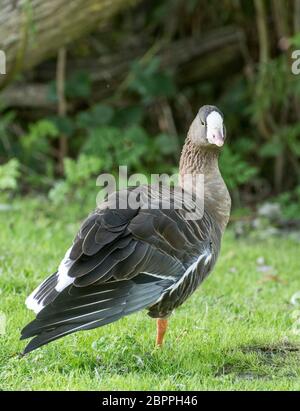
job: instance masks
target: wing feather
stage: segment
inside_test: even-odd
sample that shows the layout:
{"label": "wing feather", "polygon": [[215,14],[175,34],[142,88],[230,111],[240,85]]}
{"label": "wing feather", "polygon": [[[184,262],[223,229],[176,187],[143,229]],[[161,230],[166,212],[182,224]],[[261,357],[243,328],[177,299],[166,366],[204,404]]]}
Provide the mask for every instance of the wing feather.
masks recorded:
{"label": "wing feather", "polygon": [[[107,324],[143,308],[150,308],[150,315],[163,315],[163,309],[168,313],[194,291],[187,288],[190,283],[194,287],[209,273],[210,267],[206,266],[204,258],[212,242],[212,255],[208,257],[214,262],[219,250],[220,235],[209,214],[205,213],[200,221],[185,220],[185,212],[189,210],[189,206],[179,209],[146,208],[141,205],[136,209],[124,208],[110,209],[108,205],[113,202],[119,204],[129,196],[130,190],[123,190],[108,198],[108,203],[99,208],[85,220],[74,241],[72,248],[63,261],[63,273],[59,271],[43,283],[36,294],[36,298],[43,302],[44,306],[35,319],[22,330],[22,338],[34,337],[26,347],[25,353],[76,331],[90,329]],[[145,186],[139,188],[140,197],[145,201],[151,197],[160,202],[162,193],[153,189],[150,195]],[[172,206],[179,202],[180,190],[173,190]],[[164,296],[171,295],[179,300],[174,303],[170,300],[164,305]],[[62,273],[64,277],[59,284],[67,284],[57,291],[56,287]],[[198,274],[196,265],[197,259],[201,262]]]}

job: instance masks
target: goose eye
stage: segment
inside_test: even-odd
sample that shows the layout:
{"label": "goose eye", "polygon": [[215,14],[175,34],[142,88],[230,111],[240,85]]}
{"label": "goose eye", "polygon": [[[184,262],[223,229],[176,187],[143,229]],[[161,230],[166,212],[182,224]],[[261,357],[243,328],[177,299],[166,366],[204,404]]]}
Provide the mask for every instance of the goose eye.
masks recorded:
{"label": "goose eye", "polygon": [[206,123],[202,120],[201,119],[201,123],[204,127],[205,124]]}

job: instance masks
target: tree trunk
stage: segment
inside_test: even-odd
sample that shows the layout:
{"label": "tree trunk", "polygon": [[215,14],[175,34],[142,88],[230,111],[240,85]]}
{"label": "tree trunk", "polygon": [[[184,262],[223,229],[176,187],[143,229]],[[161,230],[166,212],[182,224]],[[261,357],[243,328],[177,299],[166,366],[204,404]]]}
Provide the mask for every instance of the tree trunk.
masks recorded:
{"label": "tree trunk", "polygon": [[[66,50],[64,47],[59,50],[57,58],[56,83],[58,103],[58,114],[60,118],[65,118],[67,114],[67,105],[65,93],[66,73]],[[60,174],[63,175],[64,171],[64,159],[68,154],[68,145],[67,136],[63,133],[62,133],[59,140],[58,161],[58,166]]]}
{"label": "tree trunk", "polygon": [[74,0],[70,1],[60,0],[0,0],[0,49],[6,53],[6,75],[0,75],[0,89],[11,81],[14,76],[23,70],[31,68],[51,56],[56,54],[58,49],[88,33],[95,28],[105,24],[111,16],[136,2],[138,0]]}
{"label": "tree trunk", "polygon": [[267,22],[267,16],[266,3],[261,0],[255,0],[254,2],[256,10],[257,19],[257,26],[259,39],[260,55],[260,63],[263,64],[267,63],[269,61],[270,53],[270,48],[268,31]]}

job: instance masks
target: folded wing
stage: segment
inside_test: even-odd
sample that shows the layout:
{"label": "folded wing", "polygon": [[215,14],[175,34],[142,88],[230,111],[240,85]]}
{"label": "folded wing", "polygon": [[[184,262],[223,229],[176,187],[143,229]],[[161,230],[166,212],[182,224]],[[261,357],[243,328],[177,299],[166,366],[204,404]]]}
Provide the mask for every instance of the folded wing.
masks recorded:
{"label": "folded wing", "polygon": [[[210,217],[206,215],[198,222],[185,220],[185,210],[150,208],[143,207],[143,197],[145,201],[152,195],[145,186],[139,188],[142,200],[139,207],[134,209],[129,207],[113,209],[110,206],[113,201],[119,204],[128,198],[130,191],[124,190],[114,194],[105,204],[86,219],[76,237],[73,245],[68,251],[57,272],[42,283],[40,287],[31,294],[27,301],[28,306],[36,310],[37,318],[23,329],[22,338],[34,337],[24,351],[28,352],[42,345],[76,331],[90,329],[110,323],[124,316],[142,309],[151,307],[161,300],[163,295],[171,290],[174,285],[183,283],[182,278],[186,281],[187,273],[191,264],[195,264],[200,255],[206,253],[212,229]],[[174,205],[178,192],[174,191],[172,200]],[[160,193],[155,191],[155,195],[160,201]]]}

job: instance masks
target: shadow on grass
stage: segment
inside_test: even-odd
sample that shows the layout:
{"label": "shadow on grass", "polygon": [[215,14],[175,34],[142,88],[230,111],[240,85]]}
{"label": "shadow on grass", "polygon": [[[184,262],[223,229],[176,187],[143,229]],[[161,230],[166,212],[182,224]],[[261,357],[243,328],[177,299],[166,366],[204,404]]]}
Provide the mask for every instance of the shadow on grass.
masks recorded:
{"label": "shadow on grass", "polygon": [[228,354],[229,360],[224,362],[224,364],[216,372],[215,377],[220,377],[231,376],[240,379],[252,380],[263,379],[271,379],[279,377],[292,378],[298,377],[297,371],[294,370],[296,364],[300,364],[300,345],[293,344],[285,342],[279,342],[278,344],[266,345],[255,344],[247,346],[242,346]]}

